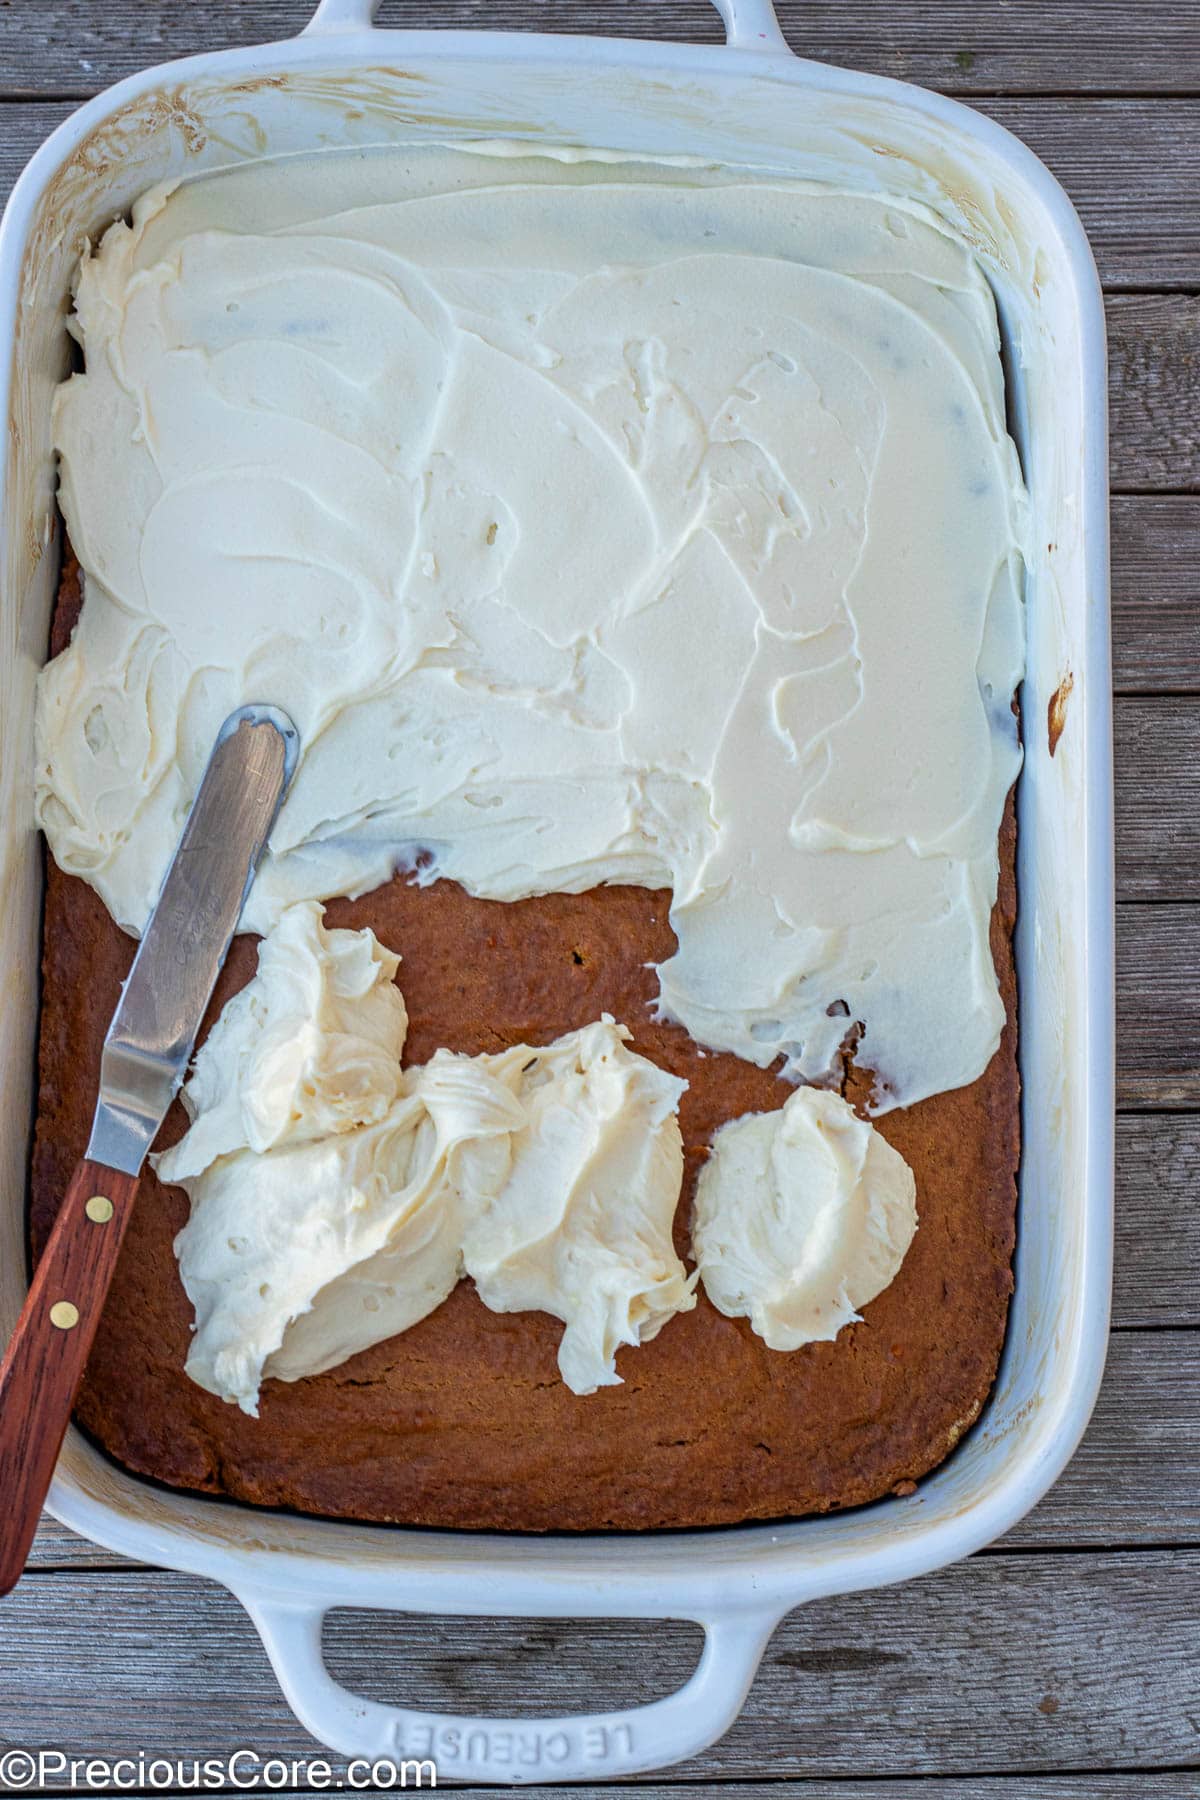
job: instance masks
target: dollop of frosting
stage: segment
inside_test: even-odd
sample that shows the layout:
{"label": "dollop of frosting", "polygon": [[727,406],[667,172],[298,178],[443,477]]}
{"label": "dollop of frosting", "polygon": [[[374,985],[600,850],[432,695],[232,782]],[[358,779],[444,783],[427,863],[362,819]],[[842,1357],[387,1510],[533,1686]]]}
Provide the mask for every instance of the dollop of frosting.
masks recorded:
{"label": "dollop of frosting", "polygon": [[198,1055],[182,1097],[192,1123],[183,1139],[156,1159],[158,1177],[186,1188],[192,1210],[174,1245],[196,1324],[185,1368],[194,1381],[256,1416],[261,1381],[314,1375],[413,1325],[441,1303],[467,1269],[494,1310],[544,1310],[565,1322],[559,1361],[564,1380],[579,1394],[616,1381],[615,1350],[647,1341],[673,1313],[694,1306],[694,1284],[673,1250],[671,1231],[682,1176],[682,1144],[675,1112],[684,1084],[627,1048],[629,1032],[606,1017],[547,1046],[469,1057],[440,1049],[425,1066],[401,1070],[407,1016],[393,978],[400,961],[367,931],[327,930],[317,904],[288,908],[260,947],[258,974],[226,1006]]}
{"label": "dollop of frosting", "polygon": [[37,814],[60,865],[92,882],[123,926],[143,927],[221,718],[238,702],[271,698],[296,719],[303,756],[243,922],[262,931],[293,901],[366,891],[406,863],[500,900],[615,882],[670,887],[678,951],[659,968],[662,1010],[704,1044],[814,1080],[835,1067],[849,1022],[861,1026],[859,1059],[877,1073],[877,1110],[975,1080],[997,1047],[1003,1014],[988,944],[1001,810],[1021,757],[1010,701],[1022,669],[1023,488],[1006,421],[995,304],[979,265],[930,216],[875,198],[721,170],[410,147],[269,162],[149,192],[82,263],[72,324],[87,358],[55,400],[62,505],[84,572],[85,606],[71,645],[42,674],[37,719]]}
{"label": "dollop of frosting", "polygon": [[219,1157],[244,1148],[260,1153],[286,1144],[327,1137],[383,1119],[402,1090],[400,1062],[408,1027],[403,995],[394,980],[401,959],[382,947],[371,931],[325,930],[321,906],[311,901],[288,908],[259,948],[256,978],[227,1003],[197,1055],[183,1098],[193,1122],[185,1140],[163,1158],[173,1181],[200,1174]]}
{"label": "dollop of frosting", "polygon": [[724,1125],[715,1135],[711,1154],[698,1179],[692,1226],[693,1251],[705,1291],[718,1310],[730,1317],[745,1316],[769,1348],[788,1352],[810,1342],[830,1340],[895,1279],[918,1225],[914,1174],[899,1153],[839,1095],[809,1087],[797,1089],[778,1112],[745,1115]]}
{"label": "dollop of frosting", "polygon": [[557,1361],[566,1384],[579,1394],[617,1382],[615,1350],[651,1340],[671,1316],[694,1307],[695,1276],[688,1277],[673,1247],[672,1226],[682,1182],[683,1152],[676,1111],[686,1084],[629,1050],[611,1022],[601,1021],[532,1054],[526,1048],[478,1059],[515,1093],[525,1120],[509,1139],[511,1161],[506,1179],[489,1200],[469,1210],[464,1229],[464,1263],[486,1305],[498,1312],[544,1310],[565,1322]]}

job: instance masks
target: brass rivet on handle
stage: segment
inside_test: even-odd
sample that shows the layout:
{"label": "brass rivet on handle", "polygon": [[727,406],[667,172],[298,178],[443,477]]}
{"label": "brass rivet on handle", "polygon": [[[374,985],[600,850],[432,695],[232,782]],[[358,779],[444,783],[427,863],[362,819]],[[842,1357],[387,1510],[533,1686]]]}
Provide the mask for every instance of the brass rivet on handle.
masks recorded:
{"label": "brass rivet on handle", "polygon": [[50,1318],[53,1325],[62,1330],[69,1330],[75,1327],[79,1321],[79,1312],[74,1304],[64,1300],[55,1303],[50,1310]]}
{"label": "brass rivet on handle", "polygon": [[102,1195],[94,1195],[88,1199],[85,1205],[85,1212],[88,1219],[95,1223],[101,1224],[109,1222],[113,1216],[114,1209],[111,1200]]}

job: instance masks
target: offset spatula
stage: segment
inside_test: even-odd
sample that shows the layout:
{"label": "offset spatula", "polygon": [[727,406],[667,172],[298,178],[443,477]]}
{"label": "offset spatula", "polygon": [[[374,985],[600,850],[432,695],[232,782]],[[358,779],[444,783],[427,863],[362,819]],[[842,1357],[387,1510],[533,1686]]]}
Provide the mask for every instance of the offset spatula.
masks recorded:
{"label": "offset spatula", "polygon": [[146,1154],[184,1077],[198,1029],[297,760],[298,736],[285,714],[269,706],[250,706],[233,713],[223,725],[102,1048],[100,1095],[87,1152],[72,1176],[0,1370],[0,1593],[10,1591],[23,1569],[114,1270]]}

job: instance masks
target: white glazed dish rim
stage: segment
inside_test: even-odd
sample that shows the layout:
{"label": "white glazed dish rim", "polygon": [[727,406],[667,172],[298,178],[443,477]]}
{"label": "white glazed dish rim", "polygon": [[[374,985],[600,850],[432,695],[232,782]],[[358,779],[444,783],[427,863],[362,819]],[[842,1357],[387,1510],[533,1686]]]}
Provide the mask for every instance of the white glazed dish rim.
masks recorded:
{"label": "white glazed dish rim", "polygon": [[[706,142],[738,129],[716,106],[728,73],[760,85],[764,103],[835,107],[864,122],[885,107],[937,144],[967,141],[1043,208],[1047,261],[1040,280],[1061,289],[1061,361],[1054,364],[1057,410],[1079,441],[1055,446],[1055,529],[1063,541],[1041,639],[1032,640],[1025,714],[1029,754],[1021,792],[1021,910],[1018,944],[1025,1088],[1055,1121],[1027,1108],[1017,1291],[997,1393],[961,1450],[912,1495],[829,1518],[694,1532],[548,1538],[358,1525],[297,1518],[152,1488],[113,1466],[72,1428],[50,1498],[51,1512],[69,1527],[123,1554],[221,1580],[254,1616],[290,1704],[314,1735],[348,1755],[433,1755],[455,1779],[557,1780],[638,1773],[696,1753],[732,1724],[774,1624],[803,1600],[899,1581],[944,1565],[991,1542],[1032,1506],[1064,1467],[1091,1413],[1107,1341],[1112,1221],[1112,825],[1103,313],[1089,247],[1068,201],[1033,155],[991,123],[936,95],[795,60],[781,39],[768,0],[720,0],[731,49],[507,34],[371,31],[371,0],[325,0],[307,34],[287,44],[199,57],[137,75],[79,110],[39,151],[14,191],[0,238],[0,300],[15,336],[39,206],[66,163],[112,115],[155,90],[177,94],[202,77],[253,84],[271,72],[453,64],[459,76],[505,61],[549,84],[562,69],[594,83],[670,82],[685,119],[689,95]],[[698,1670],[678,1693],[645,1708],[536,1721],[451,1719],[351,1697],[327,1675],[320,1646],[323,1615],[333,1605],[489,1615],[678,1617],[700,1621],[707,1637]],[[34,1019],[24,992],[0,1064],[16,1102],[4,1116],[22,1118]],[[1051,760],[1040,732],[1046,696],[1068,671],[1076,683],[1059,758]],[[7,531],[30,500],[18,477],[19,433],[10,432],[5,488]],[[5,761],[16,784],[29,769],[20,705],[6,732]],[[1042,1137],[1052,1174],[1032,1211],[1026,1189]],[[7,603],[21,605],[39,558],[15,580],[11,540],[6,562]],[[28,878],[5,865],[5,892],[27,902]],[[28,660],[23,619],[9,635],[16,665]],[[1038,1023],[1047,990],[1062,1022],[1057,1032]],[[6,1289],[0,1326],[7,1330],[19,1295]],[[980,192],[968,196],[963,217],[978,223]],[[6,1219],[5,1262],[21,1237]],[[23,1168],[25,1142],[7,1147]],[[1021,389],[1018,411],[1038,408]],[[11,861],[33,853],[13,841]]]}

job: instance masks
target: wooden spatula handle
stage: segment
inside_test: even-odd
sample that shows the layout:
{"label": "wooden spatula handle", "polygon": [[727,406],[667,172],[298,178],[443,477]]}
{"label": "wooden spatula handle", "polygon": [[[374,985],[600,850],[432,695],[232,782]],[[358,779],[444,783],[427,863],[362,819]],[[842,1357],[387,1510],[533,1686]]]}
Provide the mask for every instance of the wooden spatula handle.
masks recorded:
{"label": "wooden spatula handle", "polygon": [[23,1570],[115,1267],[139,1179],[85,1159],[76,1167],[0,1369],[0,1594],[10,1591]]}

